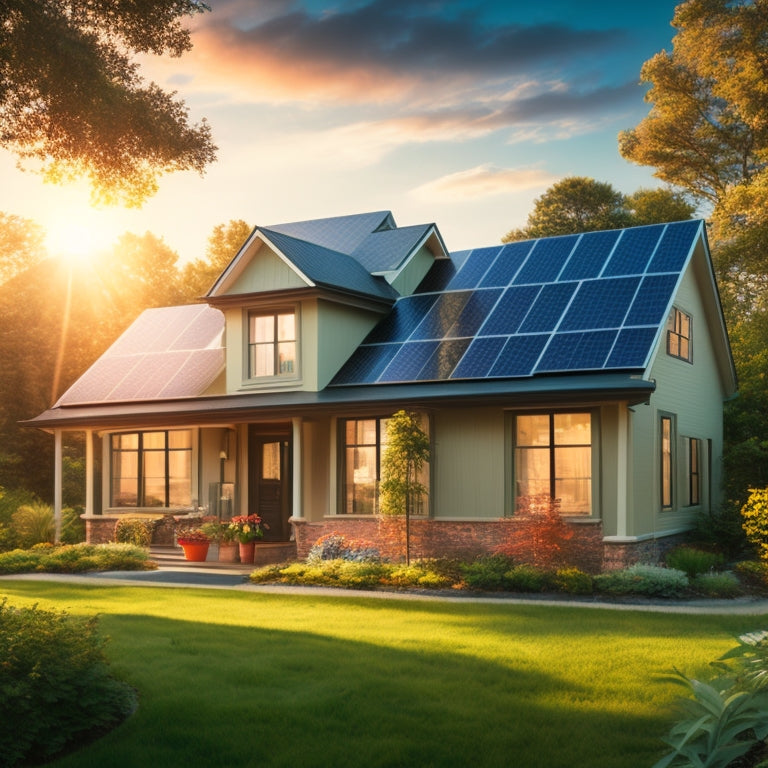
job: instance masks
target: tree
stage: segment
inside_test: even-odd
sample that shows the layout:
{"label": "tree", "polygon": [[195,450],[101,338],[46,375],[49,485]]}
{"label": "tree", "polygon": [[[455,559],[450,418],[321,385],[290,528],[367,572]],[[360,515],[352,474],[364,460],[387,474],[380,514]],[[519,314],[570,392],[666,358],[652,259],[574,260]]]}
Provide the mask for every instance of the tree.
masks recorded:
{"label": "tree", "polygon": [[185,296],[190,300],[196,299],[204,295],[243,245],[251,232],[252,227],[242,220],[231,220],[226,224],[220,224],[215,227],[208,239],[205,259],[197,259],[186,264],[183,270],[181,280]]}
{"label": "tree", "polygon": [[503,237],[502,242],[550,236],[573,234],[589,231],[617,228],[628,225],[628,219],[624,196],[609,184],[584,177],[567,177],[556,183],[541,196],[534,201],[534,209],[528,218],[526,227],[519,230],[513,230]]}
{"label": "tree", "polygon": [[406,562],[410,565],[410,517],[414,503],[428,491],[419,478],[424,464],[429,461],[430,450],[429,437],[422,428],[417,414],[399,410],[388,420],[386,430],[387,442],[382,458],[380,494],[380,510],[382,514],[405,515],[406,523]]}
{"label": "tree", "polygon": [[73,0],[5,0],[0,18],[0,145],[14,152],[22,162],[37,164],[47,181],[60,182],[84,176],[89,179],[95,199],[137,205],[156,192],[158,176],[166,172],[191,169],[202,173],[206,165],[216,158],[208,124],[189,125],[186,105],[153,83],[148,84],[140,77],[135,55],[144,54],[179,56],[191,48],[190,34],[182,25],[182,19],[208,9],[201,0],[124,0],[84,2]]}
{"label": "tree", "polygon": [[768,159],[768,89],[764,86],[768,79],[768,1],[734,3],[727,0],[688,0],[676,8],[672,24],[678,31],[674,38],[672,52],[662,51],[646,62],[641,71],[641,80],[651,85],[645,99],[652,104],[650,112],[634,129],[623,131],[619,136],[619,148],[623,157],[638,164],[654,167],[656,177],[689,191],[698,199],[717,204],[732,186],[749,181],[764,170]]}
{"label": "tree", "polygon": [[567,177],[556,183],[534,202],[534,209],[528,217],[526,228],[511,231],[502,238],[503,242],[626,227],[646,224],[685,220],[691,218],[695,210],[682,193],[671,189],[639,190],[629,196],[625,196],[610,184],[583,177]]}
{"label": "tree", "polygon": [[0,284],[4,283],[15,275],[33,266],[43,260],[47,256],[44,241],[44,230],[32,220],[0,212]]}

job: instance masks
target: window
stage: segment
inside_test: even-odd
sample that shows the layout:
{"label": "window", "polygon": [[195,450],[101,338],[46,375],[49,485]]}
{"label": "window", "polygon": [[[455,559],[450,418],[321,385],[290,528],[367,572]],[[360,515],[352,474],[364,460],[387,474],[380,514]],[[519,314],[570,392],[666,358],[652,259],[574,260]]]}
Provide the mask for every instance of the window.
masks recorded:
{"label": "window", "polygon": [[669,355],[688,362],[692,362],[692,348],[691,339],[692,321],[690,316],[676,308],[673,308],[669,316],[667,323],[667,351]]}
{"label": "window", "polygon": [[277,313],[261,314],[253,313],[249,315],[249,378],[265,377],[293,376],[297,373],[296,345],[296,316],[294,311]]}
{"label": "window", "polygon": [[662,416],[660,422],[660,465],[661,481],[660,485],[661,493],[661,505],[662,509],[671,509],[673,505],[673,420],[671,416]]}
{"label": "window", "polygon": [[700,505],[701,497],[701,440],[694,438],[689,438],[687,442],[688,444],[688,506]]}
{"label": "window", "polygon": [[[378,495],[381,476],[381,461],[387,442],[387,418],[369,418],[365,419],[347,419],[342,422],[343,456],[341,514],[374,514],[378,512],[379,502]],[[413,507],[410,511],[415,514],[425,514],[425,499],[412,499]],[[429,488],[429,467],[425,464],[422,468],[419,480],[425,487]]]}
{"label": "window", "polygon": [[166,507],[189,506],[191,501],[192,436],[190,430],[171,430],[165,431],[114,434],[111,438],[111,507]]}
{"label": "window", "polygon": [[515,476],[516,498],[543,494],[559,500],[561,512],[571,515],[588,515],[592,513],[592,429],[590,413],[555,413],[547,414],[517,415],[515,429]]}

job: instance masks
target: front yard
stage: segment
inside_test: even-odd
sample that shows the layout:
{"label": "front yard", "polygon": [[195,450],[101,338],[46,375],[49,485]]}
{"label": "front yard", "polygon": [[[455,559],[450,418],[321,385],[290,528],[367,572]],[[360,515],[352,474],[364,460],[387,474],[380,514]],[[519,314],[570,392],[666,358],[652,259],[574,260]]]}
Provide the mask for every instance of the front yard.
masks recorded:
{"label": "front yard", "polygon": [[766,616],[699,616],[536,605],[490,605],[344,597],[277,595],[232,591],[77,585],[2,579],[0,590],[15,605],[37,604],[77,614],[99,614],[114,672],[139,690],[138,712],[109,735],[50,765],[57,767],[162,765],[166,768],[203,764],[209,766],[524,766],[528,768],[648,768],[666,751],[661,741],[673,720],[672,704],[684,691],[664,678],[675,667],[690,675],[706,672],[708,664],[733,645],[734,635],[766,626]]}

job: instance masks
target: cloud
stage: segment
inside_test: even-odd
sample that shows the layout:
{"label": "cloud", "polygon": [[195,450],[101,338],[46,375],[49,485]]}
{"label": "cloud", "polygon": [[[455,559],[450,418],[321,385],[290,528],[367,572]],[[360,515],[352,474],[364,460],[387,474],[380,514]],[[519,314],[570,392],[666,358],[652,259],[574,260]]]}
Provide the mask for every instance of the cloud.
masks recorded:
{"label": "cloud", "polygon": [[557,181],[559,177],[540,169],[524,168],[502,168],[489,164],[484,164],[466,170],[443,176],[413,189],[410,194],[425,201],[440,202],[459,202],[503,194],[506,195],[534,189],[544,189]]}
{"label": "cloud", "polygon": [[578,70],[605,52],[620,48],[627,34],[617,29],[577,29],[559,24],[488,23],[480,12],[461,3],[413,2],[406,0],[378,0],[339,6],[334,10],[316,14],[298,4],[278,1],[256,4],[235,0],[214,5],[212,13],[198,17],[193,37],[194,50],[184,58],[184,66],[194,65],[198,88],[224,87],[243,99],[261,100],[377,102],[430,97],[457,89],[493,87],[520,79],[530,79],[531,74]]}

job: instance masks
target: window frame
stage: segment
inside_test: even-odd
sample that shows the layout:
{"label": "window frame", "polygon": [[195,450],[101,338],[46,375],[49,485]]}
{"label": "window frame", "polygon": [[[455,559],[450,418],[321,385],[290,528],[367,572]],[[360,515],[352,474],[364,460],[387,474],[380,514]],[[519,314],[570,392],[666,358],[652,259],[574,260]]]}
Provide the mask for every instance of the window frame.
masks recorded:
{"label": "window frame", "polygon": [[[381,481],[381,463],[386,443],[382,438],[386,433],[386,423],[393,414],[385,415],[377,414],[346,417],[339,417],[337,421],[338,488],[337,515],[349,517],[356,516],[369,517],[379,514],[379,485]],[[347,464],[348,450],[361,447],[373,447],[375,451],[376,470],[375,475],[372,505],[371,512],[359,511],[354,510],[354,496],[352,511],[347,511],[349,503],[347,475]],[[375,443],[347,443],[347,428],[350,423],[364,422],[375,421]],[[426,498],[419,501],[420,508],[416,511],[412,510],[411,515],[429,516],[430,512],[432,477],[431,479],[431,462],[425,462],[420,480],[427,487]],[[430,437],[431,443],[431,422],[426,414],[420,413],[422,426]]]}
{"label": "window frame", "polygon": [[[666,339],[666,351],[669,356],[693,364],[693,336],[692,332],[693,320],[692,316],[677,307],[673,307],[668,317],[666,327],[667,332]],[[683,348],[687,350],[683,353]]]}
{"label": "window frame", "polygon": [[[250,307],[245,313],[244,354],[244,361],[245,377],[247,381],[260,382],[294,381],[300,378],[300,316],[299,309],[295,304],[290,306]],[[271,360],[273,373],[257,374],[254,370],[254,350],[256,346],[272,347]],[[253,321],[257,318],[270,318],[272,322],[272,340],[264,342],[252,341],[252,334]],[[280,355],[280,344],[293,344],[293,370],[281,372]],[[279,317],[291,315],[293,319],[293,338],[279,339]]]}
{"label": "window frame", "polygon": [[[659,414],[659,426],[658,430],[659,442],[659,450],[658,454],[659,464],[659,504],[662,512],[670,511],[675,509],[676,479],[676,420],[674,414],[663,412]],[[668,423],[669,429],[665,438],[665,427]],[[668,443],[665,448],[665,439]]]}
{"label": "window frame", "polygon": [[[112,433],[109,437],[109,491],[110,509],[132,509],[139,508],[168,509],[188,507],[192,505],[195,476],[194,460],[195,450],[195,437],[192,429],[152,429]],[[147,482],[149,478],[161,479],[163,494],[160,504],[148,503],[150,492]],[[118,457],[122,458],[123,454],[134,454],[136,477],[128,476],[121,472],[123,466],[117,464]],[[188,491],[179,503],[171,503],[174,492],[172,486],[175,480],[188,481]],[[186,453],[186,476],[172,476],[173,458],[177,458],[181,453]],[[135,480],[135,487],[131,490],[135,495],[135,503],[121,503],[117,495],[125,493],[124,486],[126,480]],[[150,475],[150,458],[155,458],[162,453],[163,475]],[[187,438],[183,447],[174,447],[171,443],[171,434],[185,434]],[[135,447],[123,448],[116,446],[116,441],[122,441],[133,436],[137,439]],[[154,447],[149,444],[149,436],[163,435],[163,447]]]}
{"label": "window frame", "polygon": [[702,464],[702,456],[703,442],[701,439],[693,437],[686,438],[687,458],[687,469],[688,491],[687,506],[700,506],[702,503],[702,473],[703,469]]}
{"label": "window frame", "polygon": [[[556,498],[555,491],[557,482],[566,478],[558,478],[554,467],[558,449],[587,447],[589,451],[589,511],[583,512],[561,509],[562,516],[583,519],[592,519],[599,518],[599,478],[600,474],[599,459],[599,413],[597,409],[584,408],[536,411],[523,411],[512,413],[509,422],[509,438],[511,445],[511,460],[507,462],[509,477],[508,482],[507,507],[509,516],[516,513],[518,500],[522,494],[518,494],[519,464],[518,451],[527,449],[540,450],[547,450],[549,470],[549,496]],[[590,422],[590,443],[559,443],[554,439],[555,417],[569,415],[588,415]],[[518,445],[518,419],[522,416],[548,416],[548,445],[536,448]]]}

